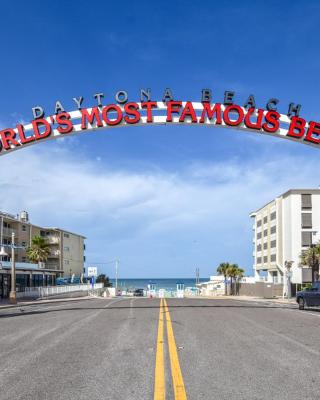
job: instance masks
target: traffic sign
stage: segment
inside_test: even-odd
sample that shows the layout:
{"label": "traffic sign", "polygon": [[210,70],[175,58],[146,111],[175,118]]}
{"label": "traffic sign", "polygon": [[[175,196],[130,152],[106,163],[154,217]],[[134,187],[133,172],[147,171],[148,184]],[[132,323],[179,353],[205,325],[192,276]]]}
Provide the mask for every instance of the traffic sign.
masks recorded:
{"label": "traffic sign", "polygon": [[88,277],[97,277],[98,274],[97,267],[88,267]]}

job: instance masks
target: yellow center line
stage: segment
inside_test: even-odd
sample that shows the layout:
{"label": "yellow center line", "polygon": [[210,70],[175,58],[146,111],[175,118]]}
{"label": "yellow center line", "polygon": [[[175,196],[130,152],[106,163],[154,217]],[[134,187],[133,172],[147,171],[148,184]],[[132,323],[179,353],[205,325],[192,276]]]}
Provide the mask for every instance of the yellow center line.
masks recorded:
{"label": "yellow center line", "polygon": [[165,400],[165,386],[164,363],[164,329],[163,306],[163,298],[160,302],[159,321],[158,327],[157,346],[156,354],[155,377],[154,400]]}
{"label": "yellow center line", "polygon": [[168,307],[165,298],[164,300],[164,305],[165,309],[167,330],[168,344],[170,359],[171,370],[173,385],[174,390],[175,400],[187,400],[187,397],[183,379],[179,361],[177,349],[175,340],[173,330],[171,319]]}

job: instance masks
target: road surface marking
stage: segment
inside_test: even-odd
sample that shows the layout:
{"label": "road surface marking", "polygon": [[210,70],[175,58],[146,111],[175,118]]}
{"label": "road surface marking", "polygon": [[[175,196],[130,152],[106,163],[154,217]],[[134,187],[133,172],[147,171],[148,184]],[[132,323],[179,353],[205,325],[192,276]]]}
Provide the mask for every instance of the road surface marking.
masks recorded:
{"label": "road surface marking", "polygon": [[160,301],[159,322],[158,326],[157,347],[156,354],[155,377],[154,400],[165,400],[165,386],[164,363],[164,325],[163,310],[164,312],[163,305],[163,298]]}
{"label": "road surface marking", "polygon": [[173,385],[174,390],[175,400],[187,400],[187,397],[183,379],[179,361],[177,349],[175,340],[173,330],[171,319],[168,307],[165,298],[164,301],[166,320],[167,330],[168,344],[170,359],[171,370]]}

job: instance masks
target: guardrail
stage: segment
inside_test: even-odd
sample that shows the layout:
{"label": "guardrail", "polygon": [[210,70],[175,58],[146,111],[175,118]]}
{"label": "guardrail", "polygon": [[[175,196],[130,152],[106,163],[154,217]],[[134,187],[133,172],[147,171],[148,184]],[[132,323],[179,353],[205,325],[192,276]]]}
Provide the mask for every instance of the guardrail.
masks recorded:
{"label": "guardrail", "polygon": [[48,297],[57,295],[80,291],[89,291],[97,289],[103,289],[103,283],[96,283],[92,288],[91,284],[67,285],[55,286],[49,287],[25,288],[23,291],[17,292],[17,298],[26,298],[24,297],[41,298]]}

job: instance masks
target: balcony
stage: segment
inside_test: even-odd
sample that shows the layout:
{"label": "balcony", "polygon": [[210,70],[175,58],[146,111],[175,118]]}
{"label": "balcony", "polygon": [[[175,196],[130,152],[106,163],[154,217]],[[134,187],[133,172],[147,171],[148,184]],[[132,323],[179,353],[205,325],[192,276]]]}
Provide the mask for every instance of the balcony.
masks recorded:
{"label": "balcony", "polygon": [[50,252],[49,258],[59,258],[60,254],[60,250],[54,250]]}
{"label": "balcony", "polygon": [[59,244],[60,240],[61,239],[57,236],[47,236],[46,238],[49,244]]}
{"label": "balcony", "polygon": [[12,228],[8,228],[4,227],[3,230],[3,236],[11,237],[13,232],[14,234],[15,232],[16,237],[17,235],[17,230]]}

